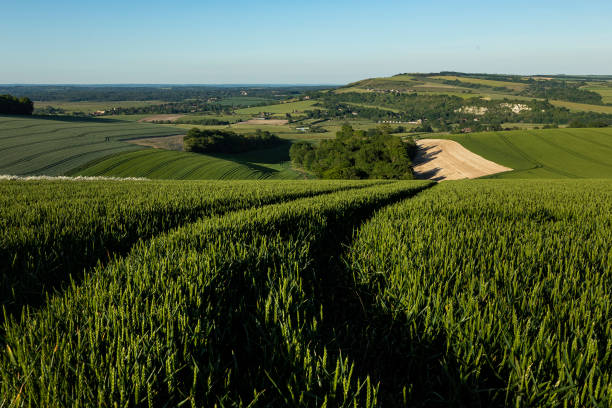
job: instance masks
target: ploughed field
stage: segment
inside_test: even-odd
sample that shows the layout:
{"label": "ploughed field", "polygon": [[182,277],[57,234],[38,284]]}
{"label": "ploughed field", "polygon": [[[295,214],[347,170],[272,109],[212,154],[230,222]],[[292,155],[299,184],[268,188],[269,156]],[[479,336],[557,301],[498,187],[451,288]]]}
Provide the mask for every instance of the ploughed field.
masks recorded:
{"label": "ploughed field", "polygon": [[0,362],[0,406],[56,405],[105,406],[451,406],[609,406],[612,399],[612,309],[612,185],[606,180],[490,180],[450,181],[436,185],[427,181],[180,181],[0,181],[1,262],[3,315]]}

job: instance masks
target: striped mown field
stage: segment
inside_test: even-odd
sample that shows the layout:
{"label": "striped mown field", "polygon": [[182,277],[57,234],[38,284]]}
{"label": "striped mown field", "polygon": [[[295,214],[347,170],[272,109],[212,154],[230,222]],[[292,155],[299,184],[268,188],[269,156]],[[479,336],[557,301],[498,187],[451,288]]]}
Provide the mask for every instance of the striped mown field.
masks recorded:
{"label": "striped mown field", "polygon": [[216,180],[278,179],[293,179],[304,178],[298,173],[291,170],[288,155],[288,146],[240,154],[215,156],[195,153],[150,149],[131,152],[116,155],[71,172],[72,175],[91,176],[136,177],[144,177],[152,179],[203,180],[207,179]]}
{"label": "striped mown field", "polygon": [[437,138],[446,138],[457,141],[469,150],[491,161],[514,169],[514,171],[491,176],[495,178],[612,178],[612,128],[577,129],[567,128],[565,129],[528,130],[497,132],[486,132],[463,135],[444,136],[436,135]]}
{"label": "striped mown field", "polygon": [[143,149],[141,147],[123,141],[130,139],[184,134],[184,130],[152,125],[118,121],[63,117],[21,117],[0,115],[0,174],[29,175],[62,175],[75,168],[94,160],[118,153]]}

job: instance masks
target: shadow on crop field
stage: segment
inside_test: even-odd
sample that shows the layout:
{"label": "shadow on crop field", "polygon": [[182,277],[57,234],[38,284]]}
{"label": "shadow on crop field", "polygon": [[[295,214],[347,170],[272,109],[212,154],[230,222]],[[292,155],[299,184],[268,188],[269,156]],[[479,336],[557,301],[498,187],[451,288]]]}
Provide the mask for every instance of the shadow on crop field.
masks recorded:
{"label": "shadow on crop field", "polygon": [[355,363],[355,375],[362,379],[369,376],[374,384],[379,383],[379,404],[386,407],[425,407],[438,406],[477,407],[504,406],[505,384],[488,365],[481,367],[477,379],[472,373],[465,375],[466,366],[447,346],[447,338],[442,331],[432,336],[419,332],[418,327],[423,325],[423,314],[409,321],[404,313],[393,313],[379,304],[376,299],[382,289],[358,284],[346,256],[351,242],[352,232],[356,230],[372,216],[371,212],[363,214],[339,233],[330,232],[320,242],[313,265],[316,287],[314,297],[321,302],[325,315],[321,329],[320,346],[336,352],[336,356],[346,356]]}

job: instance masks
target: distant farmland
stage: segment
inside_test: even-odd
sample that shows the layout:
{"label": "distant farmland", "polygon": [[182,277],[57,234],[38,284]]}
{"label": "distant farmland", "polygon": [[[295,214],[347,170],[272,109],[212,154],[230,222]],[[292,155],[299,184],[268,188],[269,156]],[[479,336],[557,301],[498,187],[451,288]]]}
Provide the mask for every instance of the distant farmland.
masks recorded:
{"label": "distant farmland", "polygon": [[238,114],[256,114],[262,112],[266,112],[275,114],[279,114],[292,113],[295,111],[302,111],[310,109],[318,101],[311,100],[302,101],[285,103],[277,104],[273,105],[261,106],[240,109],[235,112]]}

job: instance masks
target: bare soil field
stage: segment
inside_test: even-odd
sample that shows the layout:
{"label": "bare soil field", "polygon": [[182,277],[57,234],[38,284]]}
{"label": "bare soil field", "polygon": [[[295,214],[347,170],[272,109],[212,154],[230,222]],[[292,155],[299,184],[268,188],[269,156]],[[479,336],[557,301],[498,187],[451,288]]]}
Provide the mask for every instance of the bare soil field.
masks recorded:
{"label": "bare soil field", "polygon": [[143,146],[151,147],[159,149],[179,151],[183,151],[183,140],[186,135],[174,135],[172,136],[158,137],[137,139],[127,140],[127,142]]}
{"label": "bare soil field", "polygon": [[468,150],[455,141],[439,139],[424,139],[416,142],[419,150],[415,159],[414,172],[416,178],[436,180],[436,181],[478,178],[487,175],[514,170],[488,160]]}
{"label": "bare soil field", "polygon": [[141,119],[137,122],[146,122],[165,121],[173,121],[178,119],[184,116],[186,116],[182,114],[158,114]]}
{"label": "bare soil field", "polygon": [[252,125],[270,125],[275,126],[286,125],[288,122],[288,120],[274,119],[269,119],[265,120],[259,119],[251,119],[242,122],[238,122],[237,125],[245,124]]}

